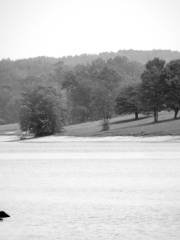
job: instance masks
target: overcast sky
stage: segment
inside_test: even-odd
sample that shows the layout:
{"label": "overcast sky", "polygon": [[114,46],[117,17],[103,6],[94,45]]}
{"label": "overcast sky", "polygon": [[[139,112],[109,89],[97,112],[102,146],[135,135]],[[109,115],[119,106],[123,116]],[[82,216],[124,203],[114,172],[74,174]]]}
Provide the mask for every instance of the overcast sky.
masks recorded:
{"label": "overcast sky", "polygon": [[65,55],[72,55],[84,53],[97,53],[107,51],[116,51],[120,49],[165,49],[180,50],[180,0],[0,0],[0,58],[12,58],[12,59],[33,57],[38,56],[50,56],[59,57]]}

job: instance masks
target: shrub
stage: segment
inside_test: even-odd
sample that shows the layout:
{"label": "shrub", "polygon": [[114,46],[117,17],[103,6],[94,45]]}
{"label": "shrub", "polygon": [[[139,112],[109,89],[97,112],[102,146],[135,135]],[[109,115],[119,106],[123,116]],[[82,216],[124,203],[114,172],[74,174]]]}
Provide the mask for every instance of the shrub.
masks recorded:
{"label": "shrub", "polygon": [[25,131],[29,133],[34,135],[36,137],[42,136],[51,135],[57,132],[60,132],[62,127],[62,118],[60,101],[60,97],[56,91],[56,90],[50,87],[45,87],[39,86],[32,89],[28,89],[27,91],[22,94],[22,98],[20,110],[20,126],[22,131]]}

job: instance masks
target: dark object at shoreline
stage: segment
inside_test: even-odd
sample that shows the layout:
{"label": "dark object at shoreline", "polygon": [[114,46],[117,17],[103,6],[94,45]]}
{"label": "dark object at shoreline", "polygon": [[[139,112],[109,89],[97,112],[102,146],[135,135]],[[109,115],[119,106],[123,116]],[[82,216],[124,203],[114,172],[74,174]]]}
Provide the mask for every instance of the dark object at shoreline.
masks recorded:
{"label": "dark object at shoreline", "polygon": [[3,219],[3,218],[7,218],[10,217],[8,214],[3,211],[0,211],[0,221],[4,220]]}

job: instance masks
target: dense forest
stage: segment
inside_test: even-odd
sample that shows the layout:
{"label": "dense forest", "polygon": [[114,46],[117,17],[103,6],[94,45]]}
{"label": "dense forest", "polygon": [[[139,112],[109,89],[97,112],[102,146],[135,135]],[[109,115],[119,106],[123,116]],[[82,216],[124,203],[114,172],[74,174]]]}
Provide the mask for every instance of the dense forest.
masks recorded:
{"label": "dense forest", "polygon": [[84,54],[79,56],[70,56],[57,59],[56,58],[42,57],[12,61],[8,59],[0,61],[0,123],[6,123],[17,122],[19,119],[19,110],[23,92],[32,87],[39,85],[56,88],[61,97],[60,100],[63,111],[64,124],[75,123],[111,117],[114,114],[122,111],[119,104],[118,109],[114,110],[114,103],[119,95],[123,91],[121,98],[128,87],[132,97],[136,88],[137,90],[141,81],[141,76],[145,69],[145,65],[149,60],[158,57],[167,61],[180,58],[180,53],[176,52],[159,50],[147,51],[122,50],[115,53],[104,53],[93,55]]}

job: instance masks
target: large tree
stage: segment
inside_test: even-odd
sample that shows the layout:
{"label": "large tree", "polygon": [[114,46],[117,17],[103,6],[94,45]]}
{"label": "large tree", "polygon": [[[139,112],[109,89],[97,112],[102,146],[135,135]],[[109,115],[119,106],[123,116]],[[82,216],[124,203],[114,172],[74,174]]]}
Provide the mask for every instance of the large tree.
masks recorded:
{"label": "large tree", "polygon": [[67,97],[69,105],[69,110],[71,117],[73,123],[80,122],[84,122],[88,120],[101,119],[99,118],[108,119],[112,113],[112,111],[114,104],[114,99],[116,95],[117,88],[121,80],[121,78],[117,72],[111,69],[106,66],[104,61],[100,60],[94,61],[92,65],[84,66],[79,65],[75,67],[73,71],[68,71],[65,75],[65,79],[63,82],[62,87],[66,89]]}
{"label": "large tree", "polygon": [[97,78],[96,83],[95,82],[91,91],[91,112],[93,116],[96,116],[96,119],[103,119],[103,129],[106,130],[109,128],[109,120],[114,112],[114,108],[115,100],[117,94],[117,90],[119,86],[121,79],[121,78],[118,73],[113,70],[108,68],[109,67],[105,67],[97,74]]}
{"label": "large tree", "polygon": [[135,115],[135,120],[138,120],[139,114],[142,110],[142,108],[139,95],[140,95],[140,84],[133,84],[135,85],[124,87],[122,88],[117,98],[116,99],[115,109],[117,114],[129,114],[134,113]]}
{"label": "large tree", "polygon": [[103,119],[105,123],[108,119],[110,119],[113,113],[114,107],[114,97],[110,91],[104,86],[99,84],[97,84],[94,87],[91,92],[91,106],[90,104],[92,114],[93,114],[95,120],[102,119]]}
{"label": "large tree", "polygon": [[163,73],[164,69],[165,61],[156,58],[146,63],[146,68],[141,77],[142,79],[142,93],[141,100],[144,106],[144,109],[149,112],[153,112],[154,114],[154,122],[158,122],[158,112],[162,110],[164,105],[164,92]]}
{"label": "large tree", "polygon": [[76,123],[83,122],[87,121],[90,117],[90,89],[90,83],[87,76],[85,75],[84,74],[84,70],[79,68],[72,71],[70,73],[70,71],[66,73],[65,78],[62,85],[63,89],[66,89],[67,105],[69,123]]}
{"label": "large tree", "polygon": [[165,102],[167,107],[173,110],[174,110],[174,119],[176,119],[180,108],[180,60],[175,60],[168,63],[165,68],[165,72],[164,77],[166,90],[165,88]]}
{"label": "large tree", "polygon": [[45,87],[39,86],[28,90],[22,94],[22,98],[20,110],[20,126],[22,131],[30,132],[30,133],[34,134],[35,137],[49,135],[53,134],[60,131],[62,126],[62,120],[60,100],[59,94],[56,91],[56,90],[51,87]]}

